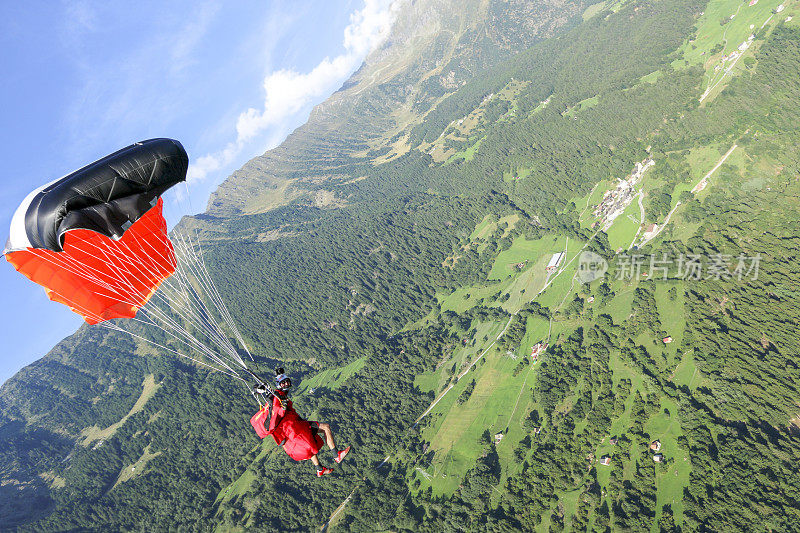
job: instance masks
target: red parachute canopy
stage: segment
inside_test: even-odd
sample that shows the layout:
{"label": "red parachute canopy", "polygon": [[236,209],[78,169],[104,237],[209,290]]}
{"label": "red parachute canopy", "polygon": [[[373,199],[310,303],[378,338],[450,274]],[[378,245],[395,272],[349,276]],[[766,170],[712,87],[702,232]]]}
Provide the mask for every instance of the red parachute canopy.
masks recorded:
{"label": "red parachute canopy", "polygon": [[149,299],[161,282],[175,272],[177,264],[173,247],[167,236],[167,226],[162,213],[163,200],[159,196],[177,182],[184,181],[189,159],[179,142],[168,139],[154,139],[132,145],[31,193],[14,215],[5,257],[21,273],[44,288],[51,299],[65,304],[91,324],[115,318],[132,318]]}
{"label": "red parachute canopy", "polygon": [[163,199],[159,198],[156,205],[127,229],[118,241],[90,230],[74,229],[65,233],[63,251],[59,252],[34,248],[6,253],[6,259],[21,273],[44,288],[50,299],[67,305],[91,324],[115,318],[132,318],[149,299],[160,283],[175,271],[176,262],[172,245],[167,236],[167,226],[162,214]]}

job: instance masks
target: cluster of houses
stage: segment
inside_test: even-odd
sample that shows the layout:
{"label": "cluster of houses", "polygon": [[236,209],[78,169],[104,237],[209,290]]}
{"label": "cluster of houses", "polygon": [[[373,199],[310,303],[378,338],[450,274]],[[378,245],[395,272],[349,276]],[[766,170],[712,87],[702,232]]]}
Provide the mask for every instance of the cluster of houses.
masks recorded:
{"label": "cluster of houses", "polygon": [[722,57],[722,65],[715,66],[715,72],[723,68],[725,63],[729,62],[733,63],[748,49],[755,37],[752,33],[745,42],[744,40],[737,48],[737,49]]}
{"label": "cluster of houses", "polygon": [[654,462],[660,463],[663,462],[664,458],[663,454],[659,453],[661,448],[661,444],[659,440],[653,440],[650,445],[650,450],[654,452],[653,458]]}
{"label": "cluster of houses", "polygon": [[[662,463],[664,461],[664,457],[662,453],[660,453],[661,445],[660,440],[653,440],[649,446],[649,450],[654,452],[653,458],[654,462],[658,463]],[[599,463],[604,466],[610,466],[612,458],[610,455],[604,455],[600,457]],[[610,444],[615,445],[617,444],[618,440],[616,436],[612,436],[610,440]]]}
{"label": "cluster of houses", "polygon": [[624,179],[619,179],[616,187],[612,190],[606,191],[601,201],[595,208],[593,212],[594,216],[600,218],[591,226],[594,228],[602,224],[604,231],[608,229],[616,218],[621,215],[636,195],[636,190],[635,186],[641,179],[644,174],[650,167],[654,165],[654,160],[649,157],[641,162],[637,162],[631,174]]}

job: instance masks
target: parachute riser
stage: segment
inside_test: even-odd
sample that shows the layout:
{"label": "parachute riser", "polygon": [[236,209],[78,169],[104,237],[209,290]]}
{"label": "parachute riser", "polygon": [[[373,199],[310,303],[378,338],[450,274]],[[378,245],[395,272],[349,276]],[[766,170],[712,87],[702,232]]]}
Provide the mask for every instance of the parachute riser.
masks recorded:
{"label": "parachute riser", "polygon": [[260,407],[271,399],[275,397],[274,391],[268,383],[246,367],[243,369],[254,379],[256,383],[251,389],[252,394],[258,403]]}

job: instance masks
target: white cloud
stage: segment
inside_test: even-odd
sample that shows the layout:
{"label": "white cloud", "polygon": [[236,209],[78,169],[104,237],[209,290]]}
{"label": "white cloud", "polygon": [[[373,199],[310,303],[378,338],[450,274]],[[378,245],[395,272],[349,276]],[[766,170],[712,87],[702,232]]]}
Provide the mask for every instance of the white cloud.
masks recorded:
{"label": "white cloud", "polygon": [[309,72],[301,73],[287,68],[269,73],[263,81],[264,101],[260,109],[250,108],[239,115],[236,124],[237,139],[219,152],[201,157],[190,167],[189,180],[201,180],[211,173],[222,168],[233,160],[248,142],[261,135],[270,128],[281,128],[285,121],[309,105],[334,91],[357,69],[367,55],[381,44],[388,36],[402,0],[365,0],[363,8],[351,14],[350,23],[345,29],[343,36],[344,53],[332,58],[326,57]]}
{"label": "white cloud", "polygon": [[385,40],[389,33],[398,8],[399,2],[387,0],[365,0],[364,8],[353,13],[350,18],[351,22],[345,29],[343,42],[346,53],[331,59],[327,57],[308,73],[298,73],[292,70],[281,70],[270,74],[264,79],[265,100],[263,109],[259,110],[252,108],[241,114],[237,122],[238,141],[245,142],[269,127],[276,124],[298,111],[313,100],[331,92],[359,66],[366,56],[370,52]]}
{"label": "white cloud", "polygon": [[188,182],[195,182],[204,180],[209,174],[213,173],[230,164],[240,152],[240,147],[233,143],[229,143],[224,149],[214,154],[209,154],[195,159],[190,166],[187,175]]}
{"label": "white cloud", "polygon": [[344,46],[351,54],[361,57],[365,56],[384,41],[388,36],[400,6],[400,1],[366,0],[364,9],[351,15],[351,24],[344,30]]}
{"label": "white cloud", "polygon": [[291,70],[280,70],[271,74],[265,78],[263,85],[265,92],[265,102],[262,110],[250,109],[240,115],[237,121],[237,133],[239,142],[246,142],[270,126],[279,124],[288,117],[299,111],[316,97],[321,97],[333,90],[354,68],[355,57],[350,55],[340,55],[333,59],[325,58],[309,73],[301,74]]}

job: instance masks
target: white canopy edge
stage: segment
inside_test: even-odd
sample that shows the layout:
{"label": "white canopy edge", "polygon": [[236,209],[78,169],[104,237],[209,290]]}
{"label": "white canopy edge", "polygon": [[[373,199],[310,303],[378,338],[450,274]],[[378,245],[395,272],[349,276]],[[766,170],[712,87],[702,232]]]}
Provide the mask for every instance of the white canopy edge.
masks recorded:
{"label": "white canopy edge", "polygon": [[62,179],[63,177],[52,181],[34,190],[27,195],[15,212],[12,218],[9,236],[3,253],[5,253],[22,250],[32,247],[25,226],[25,219],[28,208],[35,197],[46,188]]}

